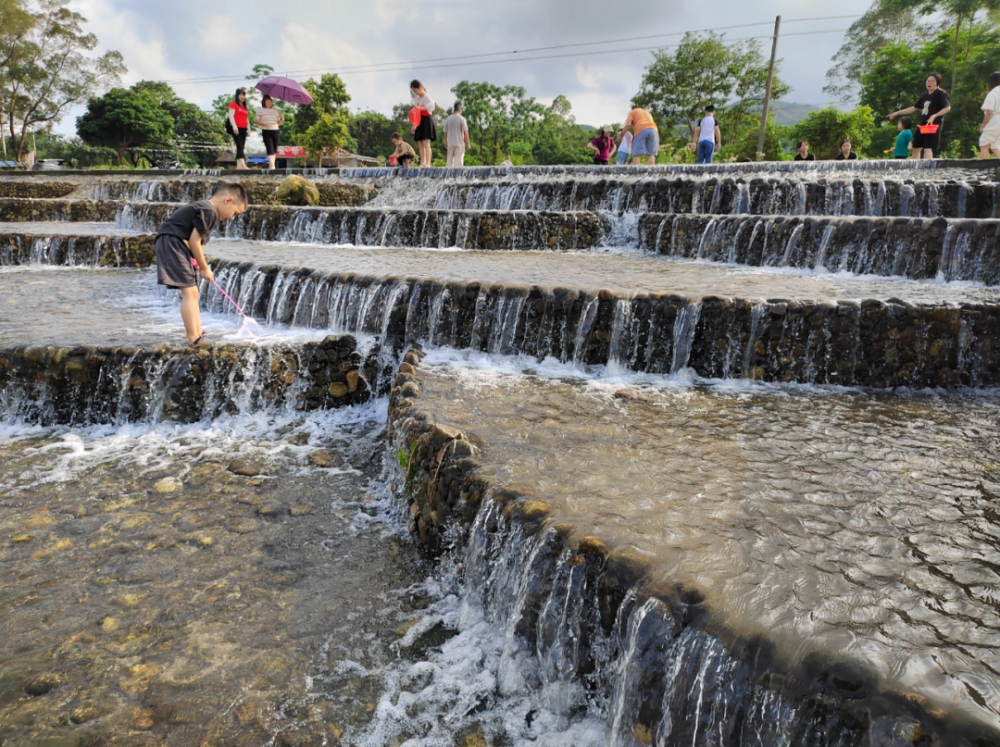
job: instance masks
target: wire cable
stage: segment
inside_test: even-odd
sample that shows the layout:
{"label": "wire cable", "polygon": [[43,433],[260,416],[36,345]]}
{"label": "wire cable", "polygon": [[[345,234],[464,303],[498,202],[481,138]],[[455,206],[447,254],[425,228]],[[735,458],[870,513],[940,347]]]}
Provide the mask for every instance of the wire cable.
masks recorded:
{"label": "wire cable", "polygon": [[[452,67],[456,65],[436,65],[430,63],[479,60],[483,58],[526,54],[578,47],[598,46],[606,44],[630,42],[679,36],[691,33],[710,33],[771,25],[774,21],[767,21],[706,29],[701,29],[598,41],[583,42],[472,55],[464,55],[407,61],[384,62],[340,68],[337,74],[346,74],[360,72],[393,72],[409,69],[416,65],[426,65],[432,68]],[[241,81],[246,80],[246,76],[234,76],[230,75],[167,81],[171,85]],[[783,24],[834,20],[857,19],[860,15],[811,17],[782,20]],[[286,71],[288,76],[329,72],[328,68]],[[553,55],[533,58],[517,57],[495,62],[507,62],[513,60],[550,59],[571,55]],[[812,33],[833,33],[834,30],[827,31],[781,34],[781,38]],[[648,51],[662,46],[623,50],[615,50],[612,52],[631,51]],[[772,38],[770,34],[764,36],[747,37],[741,40]],[[376,70],[387,66],[390,70]],[[468,64],[489,64],[481,62],[476,63],[468,62]],[[593,52],[590,54],[602,54],[608,52]]]}

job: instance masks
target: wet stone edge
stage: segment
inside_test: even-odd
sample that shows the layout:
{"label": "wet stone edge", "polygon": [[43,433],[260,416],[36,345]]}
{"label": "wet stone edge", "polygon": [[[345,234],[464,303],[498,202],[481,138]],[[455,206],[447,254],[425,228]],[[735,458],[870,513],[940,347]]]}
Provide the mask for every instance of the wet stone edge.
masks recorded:
{"label": "wet stone edge", "polygon": [[143,268],[155,265],[155,237],[151,234],[101,236],[86,234],[76,235],[17,233],[0,233],[0,266],[37,263],[59,266],[77,266],[123,268]]}
{"label": "wet stone edge", "polygon": [[[406,340],[460,348],[603,365],[614,355],[619,363],[635,371],[668,375],[680,363],[708,379],[746,378],[768,382],[796,382],[879,388],[908,387],[990,387],[1000,385],[1000,304],[912,304],[899,299],[822,301],[776,298],[761,300],[714,296],[691,298],[667,292],[629,295],[615,291],[578,289],[326,273],[305,268],[219,259],[212,262],[219,282],[232,294],[242,287],[255,287],[255,297],[246,301],[247,312],[276,323],[384,334],[386,343],[401,351]],[[357,322],[336,317],[339,307],[329,299],[349,292],[370,293],[373,299],[391,299],[392,306]],[[271,296],[279,286],[284,301],[276,306]],[[268,318],[276,307],[284,311],[280,318]]]}
{"label": "wet stone edge", "polygon": [[82,425],[156,420],[192,422],[268,407],[286,407],[304,411],[355,405],[371,400],[377,375],[378,349],[361,356],[354,336],[344,335],[301,344],[266,346],[224,344],[195,349],[164,346],[145,348],[101,346],[47,347],[18,346],[0,350],[0,417],[9,422]]}

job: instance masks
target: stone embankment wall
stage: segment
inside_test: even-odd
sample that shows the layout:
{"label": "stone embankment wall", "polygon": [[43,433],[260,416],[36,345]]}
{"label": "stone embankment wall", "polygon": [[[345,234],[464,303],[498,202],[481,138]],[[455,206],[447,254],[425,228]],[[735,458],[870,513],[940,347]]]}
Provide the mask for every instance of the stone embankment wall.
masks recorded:
{"label": "stone embankment wall", "polygon": [[[550,519],[551,508],[540,498],[502,487],[490,475],[472,442],[481,440],[443,424],[420,406],[420,349],[408,352],[394,380],[388,414],[388,460],[395,468],[395,483],[409,518],[409,529],[429,554],[459,556],[469,589],[482,595],[487,614],[515,616],[498,622],[524,639],[528,651],[538,652],[540,677],[580,682],[605,712],[614,744],[697,743],[697,732],[719,734],[719,743],[741,747],[759,744],[760,733],[773,733],[775,743],[812,744],[820,733],[825,743],[886,747],[916,744],[991,745],[996,737],[983,727],[953,720],[914,695],[883,688],[875,674],[856,661],[816,652],[790,661],[764,633],[736,631],[711,613],[700,590],[683,582],[652,581],[647,561]],[[550,620],[551,610],[567,610],[567,605],[581,613]]]}
{"label": "stone embankment wall", "polygon": [[0,200],[0,222],[59,221],[82,222],[113,222],[124,205],[107,201],[72,199],[27,199],[9,198]]}
{"label": "stone embankment wall", "polygon": [[458,183],[442,186],[435,199],[435,207],[480,209],[599,210],[617,213],[632,212],[774,215],[782,214],[886,216],[997,218],[997,183],[929,181],[908,182],[881,177],[844,179],[832,175],[828,178],[755,178],[745,179],[635,176],[631,178],[552,179],[545,181],[515,181],[503,179],[490,183]]}
{"label": "stone embankment wall", "polygon": [[[518,354],[591,364],[617,363],[639,372],[672,373],[686,366],[705,378],[749,378],[766,381],[890,387],[903,386],[997,386],[1000,382],[1000,306],[980,304],[930,306],[890,300],[830,301],[771,299],[767,301],[709,296],[697,300],[669,293],[629,295],[608,291],[497,285],[315,273],[306,269],[218,260],[213,263],[218,281],[252,314],[272,322],[384,335],[385,344],[398,349],[408,340],[501,354]],[[241,289],[252,291],[252,295],[240,296]]]}
{"label": "stone embankment wall", "polygon": [[36,263],[54,265],[104,267],[147,267],[155,264],[155,237],[151,235],[98,236],[92,235],[70,236],[66,235],[0,234],[0,265],[14,265]]}
{"label": "stone embankment wall", "polygon": [[41,198],[48,199],[65,197],[71,193],[77,188],[77,184],[71,181],[41,181],[34,179],[9,179],[0,181],[0,198],[4,199],[11,198]]}
{"label": "stone embankment wall", "polygon": [[[252,205],[278,205],[277,190],[285,176],[251,178],[226,176],[215,178],[189,179],[151,179],[147,180],[103,179],[89,186],[89,194],[92,199],[171,202],[188,202],[208,198],[215,185],[221,181],[239,183],[246,189]],[[319,206],[338,207],[358,207],[378,195],[378,189],[372,185],[347,182],[322,180],[314,182],[319,194]],[[60,196],[56,195],[36,195],[41,196]]]}
{"label": "stone embankment wall", "polygon": [[0,416],[12,422],[84,424],[158,420],[189,422],[269,407],[286,407],[297,410],[310,410],[355,404],[369,400],[377,374],[375,353],[363,358],[352,336],[328,337],[320,342],[269,347],[221,345],[195,349],[160,346],[149,349],[117,347],[17,347],[0,350]]}

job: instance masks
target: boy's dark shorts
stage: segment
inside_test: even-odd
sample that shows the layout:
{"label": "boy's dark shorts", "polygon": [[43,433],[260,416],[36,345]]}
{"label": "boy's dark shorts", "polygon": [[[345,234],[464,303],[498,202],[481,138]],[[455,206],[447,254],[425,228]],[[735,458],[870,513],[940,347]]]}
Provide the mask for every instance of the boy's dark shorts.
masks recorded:
{"label": "boy's dark shorts", "polygon": [[158,284],[177,289],[197,286],[199,282],[199,273],[192,264],[192,257],[186,244],[180,239],[174,236],[166,235],[161,235],[156,238],[155,245],[155,253],[157,265],[157,280]]}

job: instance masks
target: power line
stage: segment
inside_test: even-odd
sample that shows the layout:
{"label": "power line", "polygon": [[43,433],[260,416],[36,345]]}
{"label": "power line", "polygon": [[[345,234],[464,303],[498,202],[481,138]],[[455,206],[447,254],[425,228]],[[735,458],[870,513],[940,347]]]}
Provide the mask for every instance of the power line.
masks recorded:
{"label": "power line", "polygon": [[[434,68],[454,67],[458,65],[441,65],[432,63],[459,61],[463,64],[490,64],[514,61],[561,58],[574,55],[553,55],[530,57],[512,57],[502,60],[490,60],[483,62],[470,62],[482,58],[529,54],[536,52],[619,43],[680,36],[690,33],[716,32],[771,25],[771,21],[651,35],[538,47],[519,50],[447,57],[431,58],[420,60],[374,63],[338,69],[338,74],[393,72],[410,69],[418,64]],[[171,85],[214,83],[242,81],[247,77],[230,75],[167,81]],[[856,19],[860,15],[846,15],[790,19],[784,23],[797,23],[835,20]],[[329,72],[328,67],[302,70],[286,71],[289,76]],[[592,52],[591,54],[602,54],[652,50],[662,46]],[[846,30],[837,30],[784,34],[783,37],[822,33],[841,33]],[[750,37],[732,41],[771,38],[767,35]]]}

